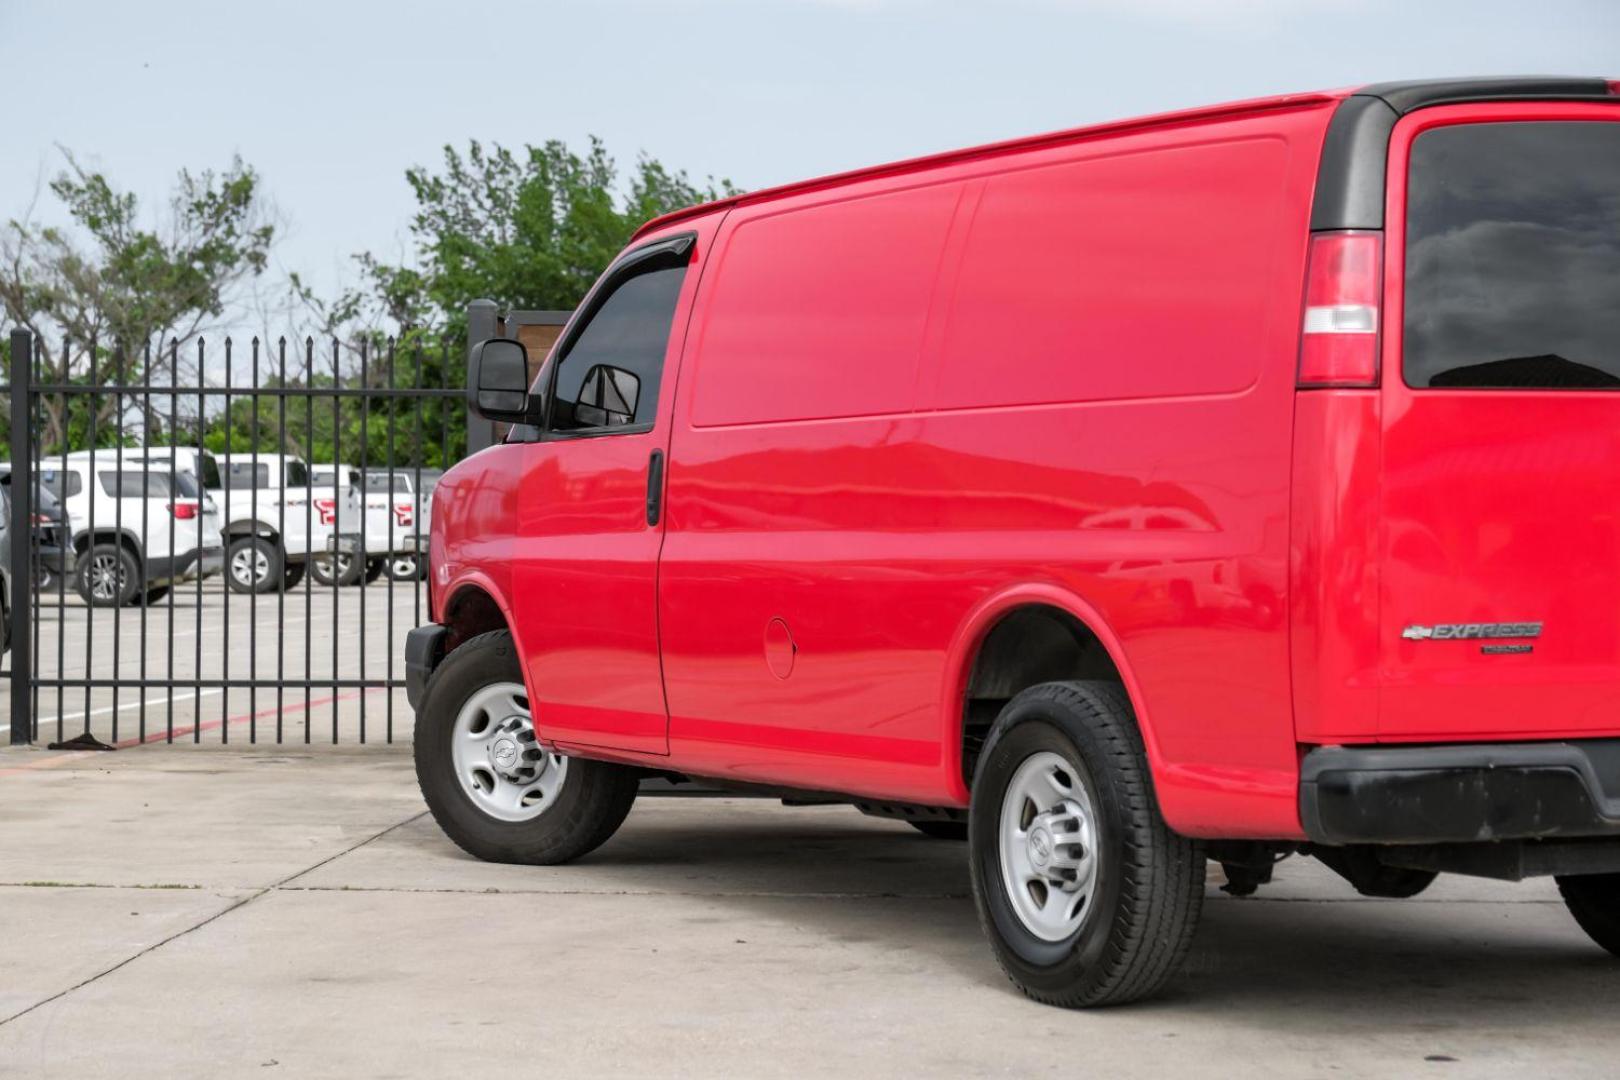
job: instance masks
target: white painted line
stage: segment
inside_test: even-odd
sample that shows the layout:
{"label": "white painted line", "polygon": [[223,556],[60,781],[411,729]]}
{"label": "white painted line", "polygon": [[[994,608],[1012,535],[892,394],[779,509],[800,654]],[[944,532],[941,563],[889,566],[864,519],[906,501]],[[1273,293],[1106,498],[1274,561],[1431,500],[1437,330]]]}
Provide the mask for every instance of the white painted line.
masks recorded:
{"label": "white painted line", "polygon": [[[116,707],[119,712],[144,706],[162,706],[171,701],[178,703],[196,698],[216,695],[224,691],[220,688],[205,688],[201,692],[187,691],[180,695],[163,695],[157,698],[129,702]],[[109,705],[90,710],[88,716],[93,717],[113,712],[115,707]],[[70,714],[64,714],[61,718],[62,722],[85,718],[87,714],[82,711]],[[0,732],[9,732],[10,724],[0,725]],[[46,694],[46,690],[42,688],[41,695]],[[69,687],[69,693],[75,692]]]}

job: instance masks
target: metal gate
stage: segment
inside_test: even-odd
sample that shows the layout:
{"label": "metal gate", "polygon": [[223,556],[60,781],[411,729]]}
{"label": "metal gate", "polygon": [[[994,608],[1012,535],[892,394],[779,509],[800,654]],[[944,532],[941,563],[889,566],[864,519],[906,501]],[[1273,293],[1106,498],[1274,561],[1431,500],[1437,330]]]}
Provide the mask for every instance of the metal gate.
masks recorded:
{"label": "metal gate", "polygon": [[400,646],[405,631],[427,619],[426,536],[436,475],[468,449],[463,354],[458,346],[289,342],[125,348],[41,341],[21,330],[10,335],[10,458],[0,488],[7,501],[0,578],[9,652],[0,688],[9,694],[9,742],[96,747],[158,742],[392,742],[410,737]]}

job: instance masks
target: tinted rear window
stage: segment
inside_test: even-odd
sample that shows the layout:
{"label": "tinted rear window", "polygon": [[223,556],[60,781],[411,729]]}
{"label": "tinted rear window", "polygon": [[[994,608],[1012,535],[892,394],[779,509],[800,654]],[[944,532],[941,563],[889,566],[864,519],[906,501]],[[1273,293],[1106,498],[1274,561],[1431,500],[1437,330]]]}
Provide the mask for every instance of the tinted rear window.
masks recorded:
{"label": "tinted rear window", "polygon": [[1410,161],[1405,281],[1404,364],[1406,382],[1415,387],[1574,389],[1620,389],[1620,188],[1620,123],[1567,121],[1470,124],[1433,129],[1414,140]]}

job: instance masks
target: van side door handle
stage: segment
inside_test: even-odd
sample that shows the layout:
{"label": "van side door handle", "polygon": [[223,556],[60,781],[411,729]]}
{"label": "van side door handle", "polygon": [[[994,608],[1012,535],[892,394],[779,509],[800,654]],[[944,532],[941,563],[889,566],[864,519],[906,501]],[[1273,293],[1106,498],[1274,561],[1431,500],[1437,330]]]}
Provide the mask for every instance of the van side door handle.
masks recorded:
{"label": "van side door handle", "polygon": [[664,452],[660,449],[655,449],[651,452],[648,470],[648,482],[646,500],[646,518],[648,526],[657,526],[660,520],[663,483]]}

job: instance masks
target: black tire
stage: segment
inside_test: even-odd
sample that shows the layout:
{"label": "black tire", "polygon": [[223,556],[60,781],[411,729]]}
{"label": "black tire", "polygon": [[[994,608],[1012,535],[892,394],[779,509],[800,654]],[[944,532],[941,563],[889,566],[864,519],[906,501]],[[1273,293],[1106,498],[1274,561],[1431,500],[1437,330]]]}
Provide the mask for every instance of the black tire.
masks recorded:
{"label": "black tire", "polygon": [[[93,545],[80,557],[75,569],[75,587],[86,604],[93,607],[128,606],[138,597],[140,585],[140,570],[134,555],[124,545],[113,542],[101,542]],[[100,579],[110,584],[116,583],[116,590],[95,589],[92,584],[94,568],[108,575]]]}
{"label": "black tire", "polygon": [[[1025,995],[1044,1003],[1072,1008],[1120,1004],[1142,999],[1160,990],[1177,971],[1191,943],[1201,909],[1206,865],[1202,843],[1172,833],[1160,816],[1143,745],[1129,701],[1118,684],[1090,681],[1042,684],[1023,691],[1008,703],[994,724],[975,772],[970,823],[972,882],[978,915],[1004,973]],[[1091,893],[1079,910],[1081,924],[1066,939],[1046,940],[1031,931],[1016,910],[1003,878],[1000,833],[1004,797],[1020,768],[1045,751],[1058,755],[1090,798],[1095,815]],[[1056,847],[1085,851],[1058,836]]]}
{"label": "black tire", "polygon": [[391,581],[400,582],[409,582],[420,580],[423,576],[421,561],[417,556],[406,554],[397,554],[387,559],[385,572]]}
{"label": "black tire", "polygon": [[517,655],[508,631],[495,631],[476,636],[450,653],[430,677],[418,707],[414,743],[414,758],[420,790],[436,821],[451,840],[472,856],[491,862],[549,865],[571,861],[597,848],[614,834],[629,812],[637,794],[640,772],[627,767],[582,759],[569,759],[563,784],[552,804],[538,816],[524,821],[504,821],[486,814],[467,793],[455,774],[451,744],[456,719],[471,696],[494,683],[523,681]]}
{"label": "black tire", "polygon": [[364,577],[364,582],[369,584],[377,581],[385,572],[387,565],[387,559],[372,559],[367,562]]}
{"label": "black tire", "polygon": [[162,585],[148,588],[144,596],[144,600],[146,604],[151,604],[156,603],[168,596],[172,588],[168,585]]}
{"label": "black tire", "polygon": [[[243,536],[233,539],[227,547],[225,573],[227,587],[240,594],[267,593],[282,587],[284,572],[284,557],[279,544],[258,536]],[[239,575],[241,570],[250,570],[253,576]],[[256,569],[263,565],[262,573]]]}
{"label": "black tire", "polygon": [[1595,875],[1558,877],[1556,881],[1567,907],[1579,925],[1594,942],[1615,956],[1620,957],[1620,873]]}
{"label": "black tire", "polygon": [[306,562],[288,562],[284,569],[282,586],[283,590],[291,590],[301,582],[306,572]]}
{"label": "black tire", "polygon": [[320,554],[311,558],[308,563],[308,571],[316,584],[325,587],[337,586],[342,587],[355,584],[364,572],[364,564],[352,556],[342,555]]}
{"label": "black tire", "polygon": [[933,839],[953,841],[966,841],[968,837],[968,826],[967,822],[938,820],[908,820],[908,824],[920,833]]}

